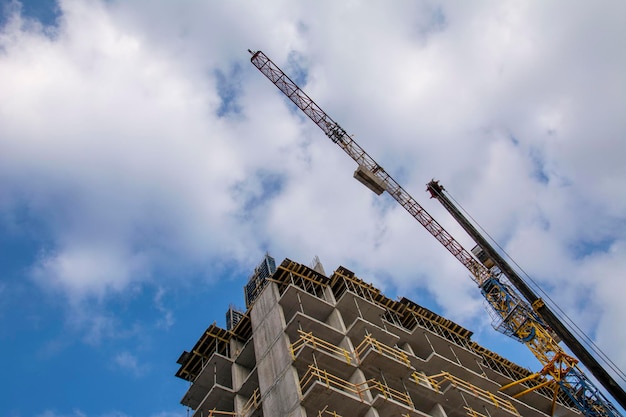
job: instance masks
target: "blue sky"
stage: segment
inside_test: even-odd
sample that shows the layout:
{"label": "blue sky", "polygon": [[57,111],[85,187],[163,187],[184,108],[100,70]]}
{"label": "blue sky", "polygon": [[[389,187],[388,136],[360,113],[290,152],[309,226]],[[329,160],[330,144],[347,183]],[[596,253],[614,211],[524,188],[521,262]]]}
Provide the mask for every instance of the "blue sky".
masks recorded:
{"label": "blue sky", "polygon": [[626,214],[626,156],[624,6],[615,2],[590,5],[505,3],[468,6],[427,1],[388,4],[317,2],[315,6],[275,0],[256,10],[245,2],[63,0],[59,1],[2,1],[0,11],[0,332],[2,382],[0,415],[14,417],[166,417],[187,415],[180,403],[187,383],[174,377],[177,359],[213,320],[222,325],[229,304],[244,305],[242,287],[267,250],[279,261],[286,257],[307,264],[318,254],[328,273],[343,264],[390,295],[406,296],[475,331],[475,340],[527,367],[538,369],[527,351],[492,331],[478,292],[462,267],[404,212],[385,197],[378,198],[351,178],[355,165],[309,121],[301,116],[249,62],[248,48],[261,49],[305,86],[306,91],[468,248],[472,244],[450,217],[422,190],[433,176],[495,237],[621,369],[626,369],[626,328],[614,324],[625,315]]}

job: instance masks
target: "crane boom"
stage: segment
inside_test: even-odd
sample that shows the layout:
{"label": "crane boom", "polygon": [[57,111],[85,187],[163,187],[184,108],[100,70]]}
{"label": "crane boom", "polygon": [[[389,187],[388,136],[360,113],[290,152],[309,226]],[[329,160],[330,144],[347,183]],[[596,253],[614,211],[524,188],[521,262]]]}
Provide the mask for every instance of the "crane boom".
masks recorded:
{"label": "crane boom", "polygon": [[438,240],[454,256],[471,271],[478,283],[488,278],[488,271],[477,261],[407,192],[350,137],[343,128],[328,115],[277,66],[263,53],[263,52],[259,51],[254,53],[251,60],[254,65],[273,83],[327,135],[332,141],[338,145],[360,166],[355,173],[355,177],[366,184],[371,189],[379,195],[385,190]]}
{"label": "crane boom", "polygon": [[612,377],[580,342],[543,301],[525,282],[509,264],[480,233],[474,226],[461,212],[446,194],[443,186],[434,180],[428,183],[427,188],[433,198],[437,199],[463,228],[479,247],[484,251],[486,255],[500,270],[528,301],[539,315],[564,342],[576,356],[597,379],[622,407],[626,408],[626,393]]}
{"label": "crane boom", "polygon": [[555,341],[543,320],[532,308],[507,282],[500,280],[500,276],[493,273],[466,250],[405,190],[362,148],[347,134],[345,130],[328,115],[275,64],[261,51],[254,52],[249,50],[252,55],[251,62],[258,69],[303,112],[335,143],[359,165],[353,176],[378,195],[386,191],[403,207],[456,258],[470,271],[472,280],[477,284],[492,310],[492,314],[498,318],[498,330],[526,344],[542,364],[544,369],[527,379],[551,377],[551,379],[523,392],[531,391],[541,386],[554,385],[555,391],[559,388],[563,390],[581,412],[588,416],[620,417],[619,413],[585,375],[576,367],[577,360],[565,353]]}

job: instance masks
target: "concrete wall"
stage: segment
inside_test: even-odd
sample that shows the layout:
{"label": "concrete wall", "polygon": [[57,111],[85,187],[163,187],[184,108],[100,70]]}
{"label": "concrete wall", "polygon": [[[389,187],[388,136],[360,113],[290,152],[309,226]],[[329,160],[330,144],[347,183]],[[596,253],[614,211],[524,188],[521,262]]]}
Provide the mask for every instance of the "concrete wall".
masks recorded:
{"label": "concrete wall", "polygon": [[275,283],[270,283],[255,301],[251,311],[251,322],[254,338],[254,343],[259,381],[259,386],[264,416],[284,416],[305,417],[307,413],[299,406],[301,396],[298,377],[295,369],[292,365],[292,358],[288,348],[289,341],[284,331],[286,325],[281,307],[278,303],[279,295]]}

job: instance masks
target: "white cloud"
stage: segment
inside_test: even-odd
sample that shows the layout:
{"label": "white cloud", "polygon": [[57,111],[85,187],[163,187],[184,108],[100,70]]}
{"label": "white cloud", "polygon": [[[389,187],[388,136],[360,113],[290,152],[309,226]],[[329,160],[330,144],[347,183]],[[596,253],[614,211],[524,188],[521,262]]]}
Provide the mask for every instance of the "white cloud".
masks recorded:
{"label": "white cloud", "polygon": [[108,412],[104,414],[101,415],[101,417],[132,417],[127,414],[119,411],[111,411],[113,412]]}
{"label": "white cloud", "polygon": [[192,259],[217,246],[221,236],[202,233],[197,224],[223,223],[216,219],[230,210],[228,188],[233,179],[221,181],[220,172],[232,169],[237,176],[237,169],[229,149],[223,146],[229,135],[221,135],[221,122],[209,114],[217,104],[217,97],[200,93],[197,88],[208,81],[199,79],[196,86],[176,67],[175,61],[152,53],[135,34],[118,29],[105,7],[96,2],[88,6],[81,2],[64,2],[64,18],[56,36],[52,39],[40,31],[26,30],[17,23],[7,26],[3,38],[4,54],[0,68],[4,81],[3,90],[10,101],[3,100],[0,109],[4,129],[2,179],[9,193],[26,202],[37,216],[52,215],[45,223],[51,230],[54,247],[43,256],[37,271],[37,276],[47,276],[70,291],[101,293],[108,288],[119,289],[130,281],[146,275],[151,267],[140,258],[155,259],[151,251],[172,251],[178,255],[191,252]]}
{"label": "white cloud", "polygon": [[147,369],[146,365],[140,364],[138,358],[134,355],[127,351],[124,351],[119,353],[113,358],[113,362],[116,366],[129,373],[136,377],[144,375]]}
{"label": "white cloud", "polygon": [[[87,414],[86,414],[80,410],[73,410],[71,414],[60,414],[51,410],[47,410],[42,413],[37,415],[37,417],[91,417]],[[117,411],[113,411],[102,414],[98,414],[99,417],[131,417],[126,414],[122,412]],[[155,415],[155,417],[165,417],[172,416],[175,414],[171,413],[164,412]]]}
{"label": "white cloud", "polygon": [[87,415],[81,411],[79,410],[74,410],[73,409],[72,414],[59,414],[55,412],[50,410],[47,410],[40,414],[36,417],[87,417]]}
{"label": "white cloud", "polygon": [[131,316],[119,315],[115,308],[110,304],[117,302],[128,303],[132,296],[137,292],[136,288],[128,287],[126,296],[108,297],[100,300],[77,298],[69,298],[66,307],[67,318],[65,324],[64,338],[59,347],[64,348],[76,338],[87,345],[96,346],[110,346],[114,343],[127,340],[140,340],[148,334],[141,320]]}
{"label": "white cloud", "polygon": [[154,297],[154,304],[156,309],[160,312],[162,316],[157,322],[157,326],[166,330],[170,328],[175,322],[173,311],[165,306],[163,299],[166,293],[166,291],[163,287],[159,287]]}
{"label": "white cloud", "polygon": [[155,414],[151,415],[151,417],[179,417],[181,413],[179,412],[181,411],[163,411]]}
{"label": "white cloud", "polygon": [[[449,216],[423,192],[424,184],[435,176],[520,262],[587,331],[626,369],[626,360],[609,339],[624,340],[625,330],[613,328],[613,317],[626,315],[616,295],[625,251],[626,167],[623,70],[626,60],[622,45],[624,5],[612,3],[588,5],[571,3],[472,5],[403,2],[396,5],[318,2],[314,7],[277,1],[256,9],[239,0],[223,5],[188,2],[110,2],[67,0],[60,2],[62,18],[53,33],[14,17],[0,35],[0,168],[0,210],[9,211],[25,206],[42,222],[49,241],[33,271],[37,281],[77,298],[102,297],[154,279],[160,269],[178,263],[198,268],[229,258],[246,267],[254,265],[265,250],[303,262],[319,254],[328,271],[341,264],[381,286],[393,286],[410,296],[433,295],[445,314],[470,326],[484,323],[480,297],[464,269],[401,209],[374,196],[350,178],[354,164],[311,123],[289,109],[276,89],[247,63],[246,48],[262,49],[281,66],[295,70],[288,57],[298,56],[308,67],[306,91],[393,175],[469,250],[471,243]],[[221,101],[217,81],[227,77],[239,113],[218,118]]]}
{"label": "white cloud", "polygon": [[79,247],[66,247],[56,254],[43,254],[34,272],[34,276],[48,286],[66,288],[77,293],[82,293],[86,291],[92,291],[104,293],[106,287],[118,291],[125,288],[130,280],[141,280],[143,263],[140,255],[131,255],[117,247],[110,248],[103,245],[89,245],[93,247],[86,245]]}

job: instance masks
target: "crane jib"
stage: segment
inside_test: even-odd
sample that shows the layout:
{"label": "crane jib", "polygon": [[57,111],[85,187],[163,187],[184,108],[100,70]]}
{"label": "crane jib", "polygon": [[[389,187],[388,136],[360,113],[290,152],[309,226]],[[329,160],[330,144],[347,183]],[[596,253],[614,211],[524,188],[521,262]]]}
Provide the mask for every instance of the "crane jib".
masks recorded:
{"label": "crane jib", "polygon": [[576,365],[577,360],[563,351],[539,316],[536,315],[531,305],[510,286],[504,282],[500,282],[496,276],[465,249],[407,192],[379,165],[329,116],[276,65],[261,51],[254,52],[249,50],[252,55],[251,62],[262,73],[336,144],[357,163],[356,178],[377,194],[386,191],[403,207],[438,241],[469,270],[498,321],[499,330],[525,344],[542,364],[544,368],[534,376],[552,378],[581,412],[587,416],[597,416],[616,417],[621,416],[615,408],[593,384]]}

